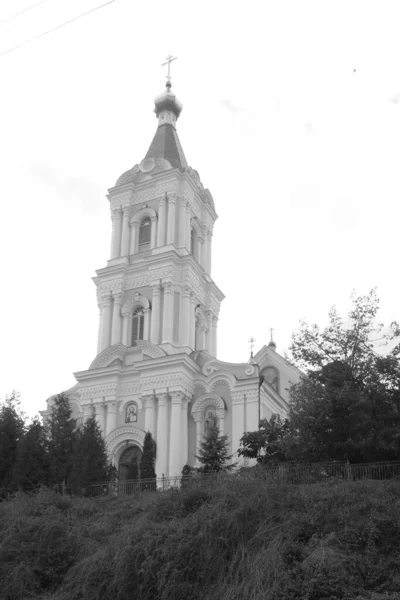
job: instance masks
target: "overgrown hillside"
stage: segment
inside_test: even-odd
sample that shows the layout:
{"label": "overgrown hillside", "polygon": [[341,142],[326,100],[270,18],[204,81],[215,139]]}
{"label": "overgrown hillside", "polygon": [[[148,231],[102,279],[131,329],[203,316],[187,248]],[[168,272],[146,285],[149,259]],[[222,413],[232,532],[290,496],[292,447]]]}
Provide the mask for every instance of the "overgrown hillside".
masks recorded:
{"label": "overgrown hillside", "polygon": [[58,496],[44,489],[34,497],[24,495],[0,504],[0,598],[10,600],[35,598],[61,600],[95,599],[110,600],[260,600],[329,599],[386,600],[400,598],[400,481],[374,482],[376,481],[270,488],[250,477],[180,492],[150,493],[134,497],[91,500]]}

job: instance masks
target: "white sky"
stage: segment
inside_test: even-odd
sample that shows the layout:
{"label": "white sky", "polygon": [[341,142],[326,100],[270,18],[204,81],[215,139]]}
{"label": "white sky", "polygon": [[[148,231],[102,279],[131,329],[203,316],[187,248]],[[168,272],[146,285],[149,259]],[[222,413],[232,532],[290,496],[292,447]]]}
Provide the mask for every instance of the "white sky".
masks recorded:
{"label": "white sky", "polygon": [[[256,337],[256,351],[269,340],[269,327],[273,327],[279,353],[284,353],[301,318],[324,325],[333,303],[346,314],[352,289],[364,294],[376,285],[381,299],[381,320],[387,323],[399,317],[398,244],[400,185],[400,6],[398,1],[260,1],[143,2],[116,0],[110,5],[0,57],[0,147],[2,216],[0,226],[3,289],[1,295],[0,398],[14,389],[20,391],[24,409],[32,415],[45,406],[46,397],[74,385],[73,372],[86,369],[96,354],[98,311],[92,275],[109,259],[111,223],[106,195],[120,174],[143,159],[157,127],[152,98],[163,90],[165,70],[160,66],[169,52],[179,57],[172,65],[173,89],[185,106],[178,122],[178,132],[186,157],[213,195],[219,216],[213,236],[213,278],[226,296],[220,312],[218,357],[228,361],[247,361],[249,354],[248,338]],[[48,0],[10,21],[3,21],[39,0],[0,0],[0,53],[101,4],[103,0]]]}

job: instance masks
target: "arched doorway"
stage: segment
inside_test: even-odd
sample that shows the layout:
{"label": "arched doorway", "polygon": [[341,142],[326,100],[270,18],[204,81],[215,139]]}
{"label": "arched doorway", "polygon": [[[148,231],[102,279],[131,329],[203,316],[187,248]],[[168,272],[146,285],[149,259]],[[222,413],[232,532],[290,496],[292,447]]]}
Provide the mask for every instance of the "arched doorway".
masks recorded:
{"label": "arched doorway", "polygon": [[119,464],[118,473],[119,481],[134,480],[138,480],[140,476],[140,464],[142,456],[142,451],[138,446],[134,445],[129,445],[122,453],[119,460]]}

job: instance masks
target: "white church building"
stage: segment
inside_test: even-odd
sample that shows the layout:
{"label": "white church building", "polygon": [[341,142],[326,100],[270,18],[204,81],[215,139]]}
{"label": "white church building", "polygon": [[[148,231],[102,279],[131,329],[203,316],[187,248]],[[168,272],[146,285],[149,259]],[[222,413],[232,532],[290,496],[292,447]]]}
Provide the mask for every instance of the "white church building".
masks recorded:
{"label": "white church building", "polygon": [[[82,422],[94,414],[103,433],[113,462],[123,479],[129,476],[129,460],[140,455],[146,431],[150,431],[156,443],[156,471],[157,477],[179,475],[184,464],[195,465],[199,445],[210,422],[215,422],[228,437],[232,453],[236,453],[243,432],[258,429],[259,418],[269,418],[275,413],[285,416],[288,411],[288,387],[299,380],[300,372],[278,354],[272,341],[258,352],[249,363],[226,363],[217,358],[217,336],[220,307],[224,296],[211,276],[213,230],[217,215],[212,194],[202,184],[198,172],[188,165],[175,128],[183,106],[172,91],[169,79],[166,90],[154,100],[158,125],[155,135],[143,160],[121,175],[108,193],[112,220],[111,253],[106,266],[98,270],[94,279],[100,313],[97,353],[88,369],[74,373],[77,384],[67,391],[74,417]],[[49,398],[43,417],[50,413],[53,398]]]}

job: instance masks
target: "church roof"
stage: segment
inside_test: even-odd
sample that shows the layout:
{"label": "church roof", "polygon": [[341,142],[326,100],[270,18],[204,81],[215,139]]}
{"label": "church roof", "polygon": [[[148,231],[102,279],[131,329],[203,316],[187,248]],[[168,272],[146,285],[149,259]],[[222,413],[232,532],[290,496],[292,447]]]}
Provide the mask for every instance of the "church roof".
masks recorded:
{"label": "church roof", "polygon": [[165,123],[158,126],[156,133],[149,148],[145,158],[162,158],[168,160],[172,167],[184,169],[188,166],[183,150],[176,131],[172,124],[168,123]]}

